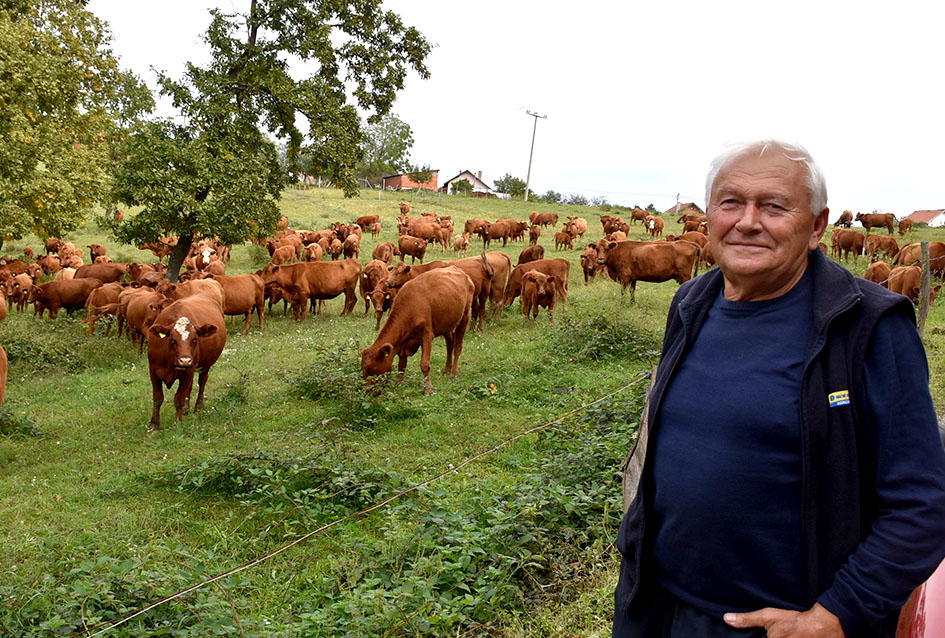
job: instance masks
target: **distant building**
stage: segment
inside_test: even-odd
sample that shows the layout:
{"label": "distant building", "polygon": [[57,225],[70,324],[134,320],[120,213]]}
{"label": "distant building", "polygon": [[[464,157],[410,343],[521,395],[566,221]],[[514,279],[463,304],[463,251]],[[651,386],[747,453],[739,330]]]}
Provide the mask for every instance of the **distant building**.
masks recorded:
{"label": "distant building", "polygon": [[421,189],[436,191],[438,180],[438,170],[430,170],[431,179],[420,184],[410,176],[415,174],[408,173],[386,176],[381,179],[382,188],[395,190],[399,191]]}
{"label": "distant building", "polygon": [[663,213],[666,216],[681,216],[685,214],[694,214],[705,215],[704,211],[694,203],[678,203]]}
{"label": "distant building", "polygon": [[945,209],[937,209],[933,210],[918,210],[909,215],[905,218],[915,223],[925,223],[930,227],[938,227],[945,226]]}
{"label": "distant building", "polygon": [[463,180],[468,180],[473,186],[472,194],[479,197],[501,198],[505,199],[509,198],[509,194],[499,193],[485,182],[482,179],[482,171],[478,171],[475,175],[471,171],[465,170],[454,177],[448,180],[441,186],[439,190],[448,194],[453,192],[453,184]]}

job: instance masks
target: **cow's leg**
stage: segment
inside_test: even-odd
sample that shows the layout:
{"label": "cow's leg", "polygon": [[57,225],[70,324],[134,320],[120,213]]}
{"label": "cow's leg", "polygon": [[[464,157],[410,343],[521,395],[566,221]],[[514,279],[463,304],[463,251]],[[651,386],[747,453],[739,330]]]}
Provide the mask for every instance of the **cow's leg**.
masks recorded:
{"label": "cow's leg", "polygon": [[163,393],[162,382],[153,371],[151,371],[152,395],[152,400],[153,406],[151,420],[149,426],[149,431],[155,431],[160,429],[160,409],[163,402]]}
{"label": "cow's leg", "polygon": [[174,402],[176,411],[175,424],[180,423],[185,415],[189,412],[190,395],[192,389],[194,372],[194,368],[189,368],[180,379],[178,390],[175,395]]}
{"label": "cow's leg", "polygon": [[246,335],[249,330],[251,320],[252,312],[252,307],[245,313],[244,317],[245,319],[244,326],[241,332],[242,335]]}
{"label": "cow's leg", "polygon": [[264,304],[261,300],[259,303],[255,305],[255,308],[258,320],[260,332],[263,332],[264,315],[265,313]]}
{"label": "cow's leg", "polygon": [[409,355],[405,349],[401,349],[401,350],[398,354],[398,382],[402,382],[404,380],[405,372]]}
{"label": "cow's leg", "polygon": [[630,284],[631,288],[631,298],[630,296],[631,303],[635,303],[635,294],[636,280],[632,280]]}
{"label": "cow's leg", "polygon": [[424,380],[424,394],[429,395],[432,391],[432,384],[430,378],[430,363],[433,340],[434,336],[431,328],[428,328],[423,335],[421,343],[421,361],[420,365]]}
{"label": "cow's leg", "polygon": [[204,392],[209,373],[209,368],[200,371],[198,378],[198,396],[194,408],[195,412],[199,411],[203,408],[204,402]]}
{"label": "cow's leg", "polygon": [[443,370],[443,374],[448,374],[452,372],[454,341],[454,332],[450,332],[443,335],[446,342],[446,362]]}
{"label": "cow's leg", "polygon": [[470,318],[469,307],[465,311],[453,333],[453,354],[451,376],[458,376],[458,361],[463,348],[464,337],[467,330]]}

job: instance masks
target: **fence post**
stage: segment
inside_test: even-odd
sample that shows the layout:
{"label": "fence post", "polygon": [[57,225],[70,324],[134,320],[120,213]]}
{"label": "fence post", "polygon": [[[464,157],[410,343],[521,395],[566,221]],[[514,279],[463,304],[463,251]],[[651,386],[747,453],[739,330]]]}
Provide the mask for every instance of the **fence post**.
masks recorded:
{"label": "fence post", "polygon": [[921,241],[921,256],[922,266],[920,296],[920,304],[918,322],[918,329],[921,339],[924,335],[924,328],[930,304],[930,268],[929,245],[929,241]]}

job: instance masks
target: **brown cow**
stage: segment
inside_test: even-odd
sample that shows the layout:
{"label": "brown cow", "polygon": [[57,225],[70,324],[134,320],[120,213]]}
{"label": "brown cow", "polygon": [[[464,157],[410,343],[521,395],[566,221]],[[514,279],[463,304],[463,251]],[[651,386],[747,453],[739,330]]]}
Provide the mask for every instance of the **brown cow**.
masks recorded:
{"label": "brown cow", "polygon": [[517,265],[544,258],[544,248],[539,245],[526,247],[522,250],[518,258]]}
{"label": "brown cow", "polygon": [[418,258],[422,265],[426,248],[426,243],[423,239],[409,235],[400,235],[398,242],[398,248],[400,252],[401,262],[404,262],[407,255],[411,256],[412,262],[414,264]]}
{"label": "brown cow", "polygon": [[276,282],[283,289],[283,293],[291,302],[294,298],[293,307],[297,320],[304,321],[307,315],[308,304],[320,300],[332,299],[343,293],[345,300],[341,316],[350,313],[357,301],[356,290],[361,271],[361,265],[357,260],[348,259],[334,262],[301,262],[296,264],[280,266],[267,265],[261,273],[265,284]]}
{"label": "brown cow", "polygon": [[[646,225],[646,218],[650,216],[647,211],[639,208],[634,208],[631,212],[631,218],[630,222],[631,224],[635,221],[640,221],[642,225]],[[603,215],[602,220],[603,222]]]}
{"label": "brown cow", "polygon": [[370,261],[364,266],[359,279],[359,290],[365,304],[365,315],[369,312],[371,302],[370,297],[372,292],[385,281],[388,275],[388,264],[380,260],[374,260]]}
{"label": "brown cow", "polygon": [[[929,245],[930,271],[940,277],[945,277],[945,242],[937,241],[930,241]],[[921,263],[921,244],[917,243],[913,243],[904,245],[899,253],[893,261],[894,265],[913,265]]]}
{"label": "brown cow", "polygon": [[554,213],[539,213],[533,223],[534,223],[540,226],[550,226],[555,229],[558,222],[558,215]]}
{"label": "brown cow", "polygon": [[464,233],[470,235],[479,234],[480,230],[482,226],[489,223],[487,220],[481,219],[474,219],[465,221],[464,229]]}
{"label": "brown cow", "polygon": [[[118,305],[127,330],[127,333],[133,344],[138,346],[139,355],[143,352],[144,346],[148,339],[148,330],[161,311],[174,301],[159,293],[156,293],[148,289],[142,289],[137,293],[123,298],[119,295],[120,301]],[[111,310],[111,306],[104,306],[104,310]]]}
{"label": "brown cow", "polygon": [[60,308],[65,308],[69,316],[75,311],[84,307],[91,291],[103,285],[100,280],[91,278],[85,278],[61,281],[54,281],[34,286],[30,289],[28,301],[34,304],[34,317],[37,313],[42,317],[45,309],[49,309],[51,319],[55,319]]}
{"label": "brown cow", "polygon": [[891,268],[886,262],[878,261],[869,265],[864,275],[864,279],[888,288],[888,280],[891,273]]}
{"label": "brown cow", "polygon": [[357,218],[355,222],[362,230],[367,230],[371,226],[379,222],[379,216],[375,214],[373,215],[364,215]]}
{"label": "brown cow", "polygon": [[443,268],[450,265],[458,267],[470,277],[474,285],[474,296],[472,304],[472,319],[481,331],[483,327],[486,309],[486,303],[492,293],[492,280],[497,276],[492,262],[499,259],[489,256],[497,253],[491,253],[482,256],[449,261],[436,260],[419,266],[408,266],[403,263],[398,265],[391,270],[387,284],[388,288],[398,288],[411,279],[423,273],[438,268]]}
{"label": "brown cow", "polygon": [[[915,303],[920,302],[921,292],[921,277],[922,271],[919,266],[898,266],[892,270],[888,278],[888,284],[887,286],[890,291],[902,294],[908,297]],[[940,284],[930,288],[930,307],[933,303],[937,293],[941,290],[942,286]]]}
{"label": "brown cow", "polygon": [[401,215],[405,215],[409,214],[410,210],[410,208],[409,204],[405,203],[401,203],[399,207],[400,209]]}
{"label": "brown cow", "polygon": [[522,276],[523,286],[521,307],[526,320],[537,318],[540,306],[548,308],[549,314],[549,321],[553,321],[553,315],[557,302],[557,287],[554,275],[547,275],[535,270],[529,270]]}
{"label": "brown cow", "polygon": [[264,298],[265,286],[261,276],[255,274],[227,275],[213,275],[213,280],[217,281],[222,287],[224,296],[224,315],[244,315],[245,321],[241,334],[246,335],[249,329],[253,312],[258,316],[259,332],[263,332],[264,310]]}
{"label": "brown cow", "polygon": [[522,292],[523,285],[522,281],[524,274],[530,270],[534,270],[549,275],[554,275],[559,297],[565,311],[567,307],[568,281],[571,263],[565,259],[556,258],[554,259],[544,259],[532,261],[515,267],[512,271],[505,292],[505,304],[511,304]]}
{"label": "brown cow", "polygon": [[327,251],[332,261],[336,261],[342,256],[343,250],[343,242],[336,237],[332,239],[328,247]]}
{"label": "brown cow", "polygon": [[873,227],[886,227],[890,236],[894,233],[895,216],[891,213],[879,213],[867,214],[857,213],[855,217],[855,221],[859,221],[866,229],[868,234]]}
{"label": "brown cow", "polygon": [[603,242],[604,254],[599,257],[598,262],[607,266],[609,274],[622,284],[622,294],[625,294],[628,284],[631,289],[631,303],[635,301],[635,289],[637,281],[661,282],[673,279],[681,285],[698,273],[698,265],[701,249],[698,245],[687,241],[665,242],[644,242],[626,241],[624,242]]}
{"label": "brown cow", "polygon": [[106,249],[104,245],[96,243],[87,246],[90,252],[90,263],[95,263],[97,258],[101,256],[106,256]]}
{"label": "brown cow", "polygon": [[[509,229],[509,240],[520,240],[524,241],[524,235],[529,226],[527,222],[518,221],[504,218],[496,219],[497,222],[502,222],[508,225]],[[586,231],[586,220],[585,223],[584,221]]]}
{"label": "brown cow", "polygon": [[[89,295],[86,304],[86,319],[85,321],[89,328],[90,334],[95,334],[95,326],[100,316],[107,315],[115,315],[117,311],[117,307],[112,307],[106,311],[103,306],[109,305],[110,306],[117,305],[118,299],[123,287],[121,283],[116,282],[106,284],[93,290]],[[112,326],[110,321],[106,324],[105,337],[109,335]]]}
{"label": "brown cow", "polygon": [[595,242],[587,245],[580,257],[580,261],[586,285],[594,281],[596,275],[603,267],[598,262],[598,252]]}
{"label": "brown cow", "polygon": [[868,235],[865,239],[865,254],[869,255],[871,261],[875,260],[878,253],[882,252],[891,260],[899,253],[900,248],[897,241],[892,237],[873,235]]}
{"label": "brown cow", "polygon": [[467,253],[469,246],[469,238],[470,236],[464,233],[456,236],[453,241],[453,252],[461,252],[465,256]]}
{"label": "brown cow", "polygon": [[23,253],[26,258],[31,260],[35,260],[35,252],[31,247],[27,245],[28,246],[24,246]]}
{"label": "brown cow", "polygon": [[843,256],[844,261],[848,261],[849,255],[852,252],[854,256],[854,264],[856,264],[858,256],[864,252],[865,240],[865,235],[852,229],[847,229],[836,227],[831,234],[831,246],[835,257],[838,261]]}
{"label": "brown cow", "polygon": [[532,246],[537,245],[541,232],[541,228],[537,225],[533,225],[529,227],[529,241]]}
{"label": "brown cow", "polygon": [[41,267],[43,271],[47,275],[57,271],[61,268],[61,263],[58,255],[51,254],[43,256],[40,256],[36,261]]}
{"label": "brown cow", "polygon": [[318,262],[323,258],[324,252],[318,243],[311,243],[305,247],[305,261],[312,262]]}
{"label": "brown cow", "polygon": [[101,263],[84,265],[76,269],[74,279],[91,278],[98,279],[104,283],[113,283],[121,280],[128,268],[127,264],[121,263]]}
{"label": "brown cow", "polygon": [[35,283],[31,277],[25,273],[21,273],[9,278],[4,285],[6,297],[16,309],[19,313],[27,306],[29,292]]}
{"label": "brown cow", "polygon": [[371,225],[371,231],[372,239],[377,239],[381,233],[382,227],[381,222],[377,222]]}
{"label": "brown cow", "polygon": [[912,220],[908,219],[904,219],[899,221],[898,228],[900,236],[904,236],[908,232],[912,231],[913,224]]}
{"label": "brown cow", "polygon": [[700,222],[698,221],[686,221],[683,228],[684,233],[697,232],[707,234],[707,223],[704,221]]}
{"label": "brown cow", "polygon": [[343,255],[345,259],[358,259],[360,250],[360,236],[351,233],[343,242]]}
{"label": "brown cow", "polygon": [[372,253],[372,259],[375,259],[383,261],[389,265],[393,261],[393,257],[401,254],[398,246],[391,242],[382,242],[376,245]]}
{"label": "brown cow", "polygon": [[194,280],[175,284],[165,279],[161,281],[155,289],[158,292],[165,295],[173,300],[178,300],[199,292],[203,292],[207,297],[217,302],[222,312],[225,307],[225,299],[222,285],[219,282],[212,279]]}
{"label": "brown cow", "polygon": [[651,237],[654,238],[662,236],[664,225],[664,220],[659,217],[648,216],[645,220],[645,225]]}
{"label": "brown cow", "polygon": [[503,247],[506,246],[510,233],[510,228],[508,224],[504,222],[498,221],[491,223],[487,223],[481,227],[479,233],[483,241],[484,248],[488,249],[492,240],[502,239]]}
{"label": "brown cow", "polygon": [[397,288],[387,288],[385,284],[375,288],[369,295],[376,314],[376,321],[375,332],[380,329],[381,320],[385,312],[389,310],[394,297],[399,289]]}
{"label": "brown cow", "polygon": [[57,271],[53,279],[54,281],[70,280],[75,278],[75,273],[77,272],[76,268],[66,267]]}
{"label": "brown cow", "polygon": [[491,280],[489,297],[490,301],[490,315],[493,320],[501,314],[503,308],[505,303],[505,290],[512,266],[511,265],[511,258],[504,252],[493,251],[485,254],[487,261],[493,272]]}
{"label": "brown cow", "polygon": [[848,210],[844,210],[840,216],[835,223],[835,226],[839,227],[850,228],[852,225],[853,219],[853,215],[852,211]]}
{"label": "brown cow", "polygon": [[195,405],[195,412],[203,407],[205,386],[211,366],[216,362],[224,350],[227,334],[223,313],[215,301],[200,293],[177,301],[164,308],[149,329],[148,358],[152,389],[153,409],[149,430],[154,431],[160,429],[160,408],[164,399],[162,383],[168,388],[179,381],[174,401],[176,411],[175,424],[180,422],[189,409],[190,398],[195,371],[199,371],[197,399]]}
{"label": "brown cow", "polygon": [[365,378],[391,372],[394,354],[398,355],[398,369],[402,380],[409,356],[421,349],[421,368],[424,378],[424,394],[433,392],[430,377],[430,361],[433,339],[438,336],[445,337],[447,348],[445,372],[454,377],[458,374],[458,360],[462,351],[464,336],[469,322],[475,286],[463,271],[452,266],[423,273],[402,286],[392,304],[389,317],[372,345],[362,351],[361,367]]}
{"label": "brown cow", "polygon": [[59,250],[63,243],[59,238],[54,237],[50,237],[44,241],[44,245],[47,255],[53,253],[58,253]]}
{"label": "brown cow", "polygon": [[565,231],[560,231],[555,233],[554,240],[555,246],[555,250],[559,250],[561,248],[573,249],[573,241],[574,237],[569,233]]}

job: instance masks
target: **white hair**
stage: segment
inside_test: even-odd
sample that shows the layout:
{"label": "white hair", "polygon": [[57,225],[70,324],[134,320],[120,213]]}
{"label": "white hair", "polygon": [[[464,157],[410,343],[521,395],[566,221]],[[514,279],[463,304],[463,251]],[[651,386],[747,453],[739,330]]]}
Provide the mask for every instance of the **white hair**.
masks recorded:
{"label": "white hair", "polygon": [[810,196],[810,207],[813,215],[817,215],[827,207],[827,193],[824,175],[808,151],[801,145],[774,139],[764,139],[730,145],[727,149],[712,161],[706,181],[706,211],[709,212],[712,189],[719,173],[730,161],[757,149],[759,158],[769,149],[779,150],[787,159],[800,162],[808,173],[807,184]]}

